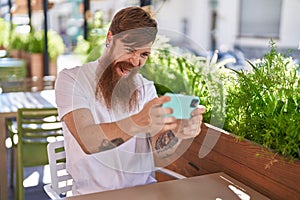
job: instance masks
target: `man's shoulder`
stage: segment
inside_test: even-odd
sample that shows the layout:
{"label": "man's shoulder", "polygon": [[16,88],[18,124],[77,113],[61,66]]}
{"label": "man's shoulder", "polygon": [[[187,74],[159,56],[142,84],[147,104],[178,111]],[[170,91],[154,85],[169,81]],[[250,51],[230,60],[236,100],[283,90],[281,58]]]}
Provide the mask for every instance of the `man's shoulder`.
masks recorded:
{"label": "man's shoulder", "polygon": [[153,81],[146,79],[142,74],[138,73],[137,75],[137,79],[143,83],[144,84],[153,84]]}
{"label": "man's shoulder", "polygon": [[94,74],[95,69],[97,65],[96,66],[97,61],[93,61],[93,62],[86,63],[80,66],[75,66],[70,68],[66,68],[64,69],[59,72],[59,77],[60,75],[63,76],[69,76],[74,77],[78,76],[79,73],[83,73],[85,74],[89,72],[93,72],[91,73]]}
{"label": "man's shoulder", "polygon": [[79,70],[80,66],[76,66],[69,68],[65,68],[58,73],[60,74],[73,74],[77,72]]}
{"label": "man's shoulder", "polygon": [[149,91],[155,90],[154,82],[153,81],[146,78],[141,74],[138,74],[137,77],[137,86],[140,90],[144,90],[148,92],[145,93],[149,93]]}

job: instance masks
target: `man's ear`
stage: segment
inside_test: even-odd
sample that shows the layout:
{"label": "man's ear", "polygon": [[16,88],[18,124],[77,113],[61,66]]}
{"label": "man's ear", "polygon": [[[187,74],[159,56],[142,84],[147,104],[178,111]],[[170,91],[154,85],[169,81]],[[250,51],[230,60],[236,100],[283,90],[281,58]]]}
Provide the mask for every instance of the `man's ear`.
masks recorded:
{"label": "man's ear", "polygon": [[110,44],[111,40],[112,40],[112,36],[113,36],[111,31],[108,31],[106,38],[106,44]]}

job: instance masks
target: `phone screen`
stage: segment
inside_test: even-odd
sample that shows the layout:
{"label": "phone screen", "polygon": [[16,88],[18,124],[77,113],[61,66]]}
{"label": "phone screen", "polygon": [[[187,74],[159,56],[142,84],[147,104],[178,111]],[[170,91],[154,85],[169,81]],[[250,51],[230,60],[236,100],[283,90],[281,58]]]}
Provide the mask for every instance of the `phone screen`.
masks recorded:
{"label": "phone screen", "polygon": [[195,96],[186,95],[180,94],[166,93],[165,95],[172,97],[170,101],[163,104],[163,107],[173,108],[173,113],[167,116],[173,116],[177,118],[178,119],[187,119],[191,117],[191,112],[199,105],[200,101],[199,97]]}

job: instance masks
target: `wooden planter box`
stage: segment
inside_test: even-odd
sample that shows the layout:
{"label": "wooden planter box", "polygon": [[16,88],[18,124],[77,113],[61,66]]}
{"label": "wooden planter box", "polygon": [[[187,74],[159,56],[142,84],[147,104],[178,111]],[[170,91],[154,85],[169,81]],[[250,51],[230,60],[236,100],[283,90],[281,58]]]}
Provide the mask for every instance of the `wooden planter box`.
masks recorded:
{"label": "wooden planter box", "polygon": [[[180,173],[188,177],[219,172],[224,172],[254,189],[272,199],[299,199],[300,195],[300,161],[298,160],[291,162],[263,147],[246,140],[241,141],[237,141],[235,136],[231,134],[207,124],[204,124],[202,128],[201,133],[193,142],[187,151],[178,159],[167,167],[172,170]],[[199,151],[200,149],[210,153],[202,158],[199,157]],[[216,141],[215,146],[211,145]]]}

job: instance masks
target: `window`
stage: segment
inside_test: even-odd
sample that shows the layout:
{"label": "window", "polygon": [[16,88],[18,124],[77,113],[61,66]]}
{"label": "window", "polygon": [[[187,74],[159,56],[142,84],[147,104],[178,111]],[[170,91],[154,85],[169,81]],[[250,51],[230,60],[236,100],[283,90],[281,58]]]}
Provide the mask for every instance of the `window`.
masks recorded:
{"label": "window", "polygon": [[240,19],[240,37],[248,37],[279,38],[280,23],[281,11],[282,0],[241,0]]}

